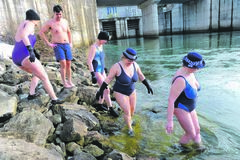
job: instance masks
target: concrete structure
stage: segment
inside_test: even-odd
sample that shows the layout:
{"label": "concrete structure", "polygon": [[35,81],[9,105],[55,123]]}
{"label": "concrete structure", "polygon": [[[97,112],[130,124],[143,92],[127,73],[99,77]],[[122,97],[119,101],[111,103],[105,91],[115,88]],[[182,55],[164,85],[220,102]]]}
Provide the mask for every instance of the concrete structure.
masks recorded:
{"label": "concrete structure", "polygon": [[[139,9],[141,9],[142,14],[142,18],[138,17],[142,22],[138,23],[140,24],[142,29],[142,34],[137,34],[145,37],[149,37],[168,34],[176,34],[191,33],[204,32],[225,31],[229,31],[240,30],[240,9],[240,0],[230,0],[226,1],[222,0],[142,0],[130,1],[124,0],[120,1],[114,0],[97,0],[97,6],[105,4],[114,6],[115,5],[138,5]],[[122,22],[115,22],[116,28],[122,28],[125,26],[126,29],[124,33],[120,30],[118,38],[128,38],[128,34],[126,21]],[[107,19],[104,20],[108,21]]]}
{"label": "concrete structure", "polygon": [[240,5],[240,0],[230,0],[226,1],[220,0],[194,0],[196,1],[191,1],[181,4],[158,5],[159,27],[159,34],[175,34],[204,32],[208,32],[229,31],[240,30],[240,9],[239,11]]}
{"label": "concrete structure", "polygon": [[142,13],[140,9],[136,6],[121,6],[117,7],[113,6],[115,7],[98,7],[98,16],[100,28],[102,30],[108,31],[112,37],[112,39],[128,38],[133,37],[138,37],[143,35],[142,26]]}
{"label": "concrete structure", "polygon": [[148,0],[141,4],[140,7],[142,11],[143,15],[143,32],[144,36],[155,37],[153,36],[158,36],[159,34],[158,16],[158,6],[157,2],[160,0]]}
{"label": "concrete structure", "polygon": [[[93,42],[96,38],[99,31],[99,28],[97,16],[97,6],[95,0],[80,0],[76,1],[70,0],[72,1],[66,0],[57,1],[41,0],[27,0],[23,1],[9,0],[0,0],[0,40],[13,44],[14,42],[14,36],[16,32],[17,27],[21,21],[25,20],[25,14],[26,10],[31,8],[37,11],[41,18],[41,23],[43,23],[49,19],[52,18],[53,14],[52,7],[56,4],[60,4],[63,8],[63,16],[68,20],[72,34],[74,46],[87,46]],[[37,26],[36,29],[39,29]],[[36,33],[39,31],[37,30]]]}

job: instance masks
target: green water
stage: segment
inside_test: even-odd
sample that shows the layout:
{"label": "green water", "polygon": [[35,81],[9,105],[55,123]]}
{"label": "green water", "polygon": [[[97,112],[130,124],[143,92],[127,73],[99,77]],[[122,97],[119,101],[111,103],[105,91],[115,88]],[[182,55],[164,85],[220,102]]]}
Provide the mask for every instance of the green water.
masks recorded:
{"label": "green water", "polygon": [[[119,133],[111,137],[113,146],[117,149],[126,152],[131,156],[138,155],[144,155],[150,157],[173,159],[201,159],[217,160],[228,159],[235,160],[240,159],[240,135],[240,126],[238,122],[240,121],[240,71],[240,32],[223,32],[223,33],[176,35],[170,36],[162,36],[152,39],[136,38],[112,41],[105,46],[106,58],[106,65],[108,68],[113,64],[119,61],[122,51],[128,47],[132,47],[138,51],[138,57],[137,61],[146,77],[150,82],[154,91],[154,95],[148,95],[145,86],[140,83],[136,83],[137,95],[137,103],[136,114],[134,118],[137,123],[134,129],[137,135],[133,138],[129,138],[126,134],[128,128],[124,127]],[[202,54],[206,62],[205,68],[195,74],[200,83],[202,88],[199,94],[197,110],[201,127],[201,133],[204,146],[208,149],[202,153],[192,152],[184,153],[172,146],[177,143],[183,132],[176,119],[174,123],[174,133],[170,136],[165,133],[167,102],[171,79],[175,72],[181,65],[181,59],[185,54],[192,50],[196,51]],[[124,121],[120,117],[118,121]]]}

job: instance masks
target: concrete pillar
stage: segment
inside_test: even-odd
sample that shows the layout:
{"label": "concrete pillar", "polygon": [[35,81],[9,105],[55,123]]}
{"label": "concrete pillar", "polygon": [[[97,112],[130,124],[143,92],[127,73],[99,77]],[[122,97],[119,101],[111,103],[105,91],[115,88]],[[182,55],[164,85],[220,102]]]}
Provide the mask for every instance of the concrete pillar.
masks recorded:
{"label": "concrete pillar", "polygon": [[143,36],[147,36],[154,37],[159,35],[158,17],[158,7],[157,2],[159,1],[152,0],[148,0],[139,6],[140,7],[142,11],[143,31]]}
{"label": "concrete pillar", "polygon": [[124,38],[128,38],[128,23],[127,22],[128,18],[125,18],[124,23],[125,27],[124,25],[125,29],[125,33],[126,33]]}
{"label": "concrete pillar", "polygon": [[121,19],[120,22],[120,32],[121,34],[119,38],[124,38],[126,36],[125,23],[124,19]]}
{"label": "concrete pillar", "polygon": [[120,25],[120,21],[117,19],[116,18],[115,25],[116,29],[116,33],[117,39],[121,37]]}
{"label": "concrete pillar", "polygon": [[139,35],[142,36],[143,36],[143,26],[142,17],[140,17],[139,22]]}
{"label": "concrete pillar", "polygon": [[[103,29],[102,25],[102,21],[99,22],[99,27],[96,27],[100,29],[97,31],[99,32],[99,30],[104,30]],[[98,34],[98,33],[97,33],[97,34]]]}

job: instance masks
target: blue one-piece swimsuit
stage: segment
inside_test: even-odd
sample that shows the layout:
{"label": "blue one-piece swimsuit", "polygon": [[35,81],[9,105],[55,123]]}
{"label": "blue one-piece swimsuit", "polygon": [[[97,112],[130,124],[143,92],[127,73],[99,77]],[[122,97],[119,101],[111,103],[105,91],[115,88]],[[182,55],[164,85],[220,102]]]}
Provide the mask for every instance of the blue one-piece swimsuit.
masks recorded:
{"label": "blue one-piece swimsuit", "polygon": [[94,72],[98,72],[103,73],[104,71],[104,66],[105,68],[104,64],[105,65],[104,61],[105,55],[104,51],[100,51],[96,45],[96,51],[95,56],[92,62],[93,68],[94,68]]}
{"label": "blue one-piece swimsuit", "polygon": [[[29,56],[29,53],[25,45],[22,40],[18,42],[15,41],[15,45],[12,53],[12,59],[15,65],[16,64],[18,66],[22,66],[22,63],[24,59],[28,56]],[[34,35],[29,35],[28,37],[31,45],[33,48],[36,42],[36,36]]]}
{"label": "blue one-piece swimsuit", "polygon": [[186,86],[185,89],[184,89],[176,100],[174,104],[175,109],[176,108],[180,108],[188,112],[192,112],[196,107],[197,96],[197,92],[200,90],[200,86],[198,89],[193,88],[183,76],[179,76],[175,77],[175,78],[172,83],[174,83],[174,82],[177,78],[182,77],[185,81]]}
{"label": "blue one-piece swimsuit", "polygon": [[116,80],[114,85],[113,87],[113,91],[115,91],[125,95],[130,96],[131,94],[135,89],[135,82],[137,82],[138,78],[138,73],[137,75],[136,69],[134,64],[133,62],[134,69],[134,73],[132,77],[129,77],[124,71],[120,63],[117,63],[120,65],[121,69],[121,74],[118,76],[116,76]]}

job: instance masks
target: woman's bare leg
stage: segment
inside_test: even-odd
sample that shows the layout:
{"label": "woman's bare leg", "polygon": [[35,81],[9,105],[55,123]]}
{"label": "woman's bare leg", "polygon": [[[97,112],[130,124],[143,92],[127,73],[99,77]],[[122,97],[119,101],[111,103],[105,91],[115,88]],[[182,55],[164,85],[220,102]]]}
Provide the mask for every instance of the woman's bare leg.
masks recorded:
{"label": "woman's bare leg", "polygon": [[195,143],[200,144],[201,142],[200,127],[197,114],[195,110],[191,112],[192,121],[195,129],[196,135],[193,140]]}
{"label": "woman's bare leg", "polygon": [[30,95],[34,95],[35,94],[35,90],[38,84],[39,80],[39,78],[38,77],[33,75],[30,86]]}
{"label": "woman's bare leg", "polygon": [[185,132],[185,134],[181,137],[180,142],[182,144],[186,144],[190,142],[192,139],[193,141],[196,135],[196,132],[194,126],[190,112],[188,112],[182,109],[176,108],[174,112],[181,126]]}
{"label": "woman's bare leg", "polygon": [[131,129],[132,131],[131,120],[131,115],[130,102],[129,97],[120,93],[116,92],[114,92],[114,96],[115,96],[117,102],[121,108],[124,112],[124,118],[125,122],[127,125],[130,131]]}
{"label": "woman's bare leg", "polygon": [[44,69],[39,60],[35,59],[35,62],[31,63],[28,59],[27,57],[23,62],[23,66],[20,68],[36,76],[41,80],[42,80],[43,84],[44,87],[47,93],[48,93],[52,100],[56,100],[57,98],[54,91],[52,86],[48,78],[48,76]]}

